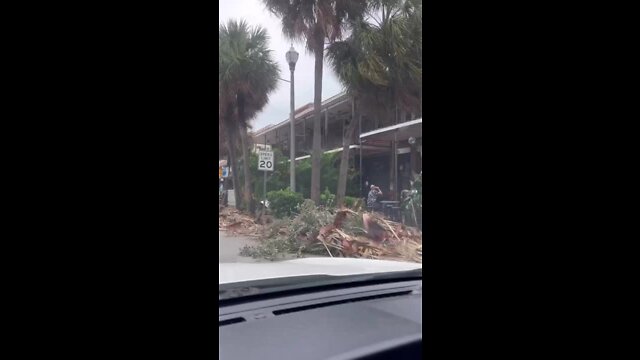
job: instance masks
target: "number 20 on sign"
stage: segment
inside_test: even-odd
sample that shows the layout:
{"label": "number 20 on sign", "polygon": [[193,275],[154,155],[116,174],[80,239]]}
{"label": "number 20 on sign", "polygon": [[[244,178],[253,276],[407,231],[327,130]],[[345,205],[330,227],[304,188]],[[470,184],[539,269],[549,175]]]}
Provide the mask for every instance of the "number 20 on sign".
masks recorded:
{"label": "number 20 on sign", "polygon": [[274,171],[274,155],[272,151],[259,151],[258,156],[259,154],[258,165],[258,170],[267,171]]}

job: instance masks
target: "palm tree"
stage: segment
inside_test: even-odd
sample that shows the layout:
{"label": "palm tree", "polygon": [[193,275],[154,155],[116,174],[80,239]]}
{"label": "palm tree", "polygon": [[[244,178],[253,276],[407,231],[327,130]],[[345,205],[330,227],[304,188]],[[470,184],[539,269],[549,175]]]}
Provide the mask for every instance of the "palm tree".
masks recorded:
{"label": "palm tree", "polygon": [[[351,37],[329,50],[329,55],[341,81],[350,90],[371,95],[375,103],[382,103],[387,110],[382,122],[393,121],[396,105],[402,111],[414,111],[420,106],[419,95],[422,85],[422,0],[369,0],[366,19],[354,24]],[[345,45],[351,45],[348,52],[344,52]],[[354,78],[356,68],[360,79]]]}
{"label": "palm tree", "polygon": [[244,185],[243,200],[245,209],[253,211],[255,205],[252,195],[252,180],[249,165],[249,144],[247,132],[250,127],[249,121],[255,117],[264,107],[268,102],[269,96],[276,88],[278,83],[279,71],[277,64],[271,57],[271,51],[267,47],[268,36],[265,29],[259,26],[251,27],[243,20],[239,21],[231,20],[225,25],[220,25],[219,32],[219,92],[222,124],[226,129],[230,146],[230,157],[234,157],[231,149],[240,139],[243,162]]}
{"label": "palm tree", "polygon": [[[373,116],[379,126],[386,125],[394,119],[399,109],[403,116],[406,111],[421,112],[422,66],[422,0],[370,0],[365,17],[351,22],[351,35],[343,41],[336,42],[329,47],[328,56],[335,71],[350,95],[361,104],[360,108],[369,110],[368,115]],[[344,133],[342,158],[337,193],[337,205],[342,205],[345,193],[349,150],[356,121],[355,110],[351,122]],[[363,111],[359,111],[358,116],[362,115]]]}
{"label": "palm tree", "polygon": [[316,204],[320,204],[320,176],[322,152],[321,145],[321,112],[323,63],[325,47],[325,40],[332,44],[336,39],[341,39],[347,20],[360,17],[366,7],[366,0],[263,0],[268,9],[282,20],[283,33],[292,40],[304,40],[308,51],[315,55],[314,76],[314,113],[315,117],[313,131],[312,156],[311,198]]}
{"label": "palm tree", "polygon": [[[234,191],[236,195],[237,200],[240,196],[241,191],[240,191],[238,171],[238,163],[235,140],[233,141],[237,136],[237,126],[233,117],[233,108],[227,104],[223,105],[223,99],[222,92],[219,88],[219,128],[221,136],[224,134],[224,142],[228,152],[229,160],[228,166],[230,167]],[[236,207],[239,209],[243,209],[242,204],[236,201]]]}

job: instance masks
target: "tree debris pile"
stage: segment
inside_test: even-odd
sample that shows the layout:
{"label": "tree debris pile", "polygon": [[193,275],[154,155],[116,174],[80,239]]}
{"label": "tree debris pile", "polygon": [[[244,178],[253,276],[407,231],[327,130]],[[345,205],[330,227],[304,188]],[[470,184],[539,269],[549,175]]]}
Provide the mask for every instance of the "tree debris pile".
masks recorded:
{"label": "tree debris pile", "polygon": [[[390,221],[374,213],[358,213],[345,209],[337,211],[335,222],[320,229],[317,240],[321,242],[331,256],[366,258],[408,261],[422,263],[422,234],[418,229],[407,227],[402,224]],[[362,219],[363,233],[349,233],[343,230],[343,225],[348,215]]]}
{"label": "tree debris pile", "polygon": [[234,234],[250,236],[259,236],[262,230],[262,226],[256,223],[256,221],[249,215],[243,213],[232,207],[225,207],[220,209],[219,214],[219,230],[223,231],[227,231]]}
{"label": "tree debris pile", "polygon": [[257,246],[244,248],[241,254],[246,256],[261,257],[271,260],[275,260],[287,254],[295,253],[299,256],[307,254],[336,257],[347,257],[422,262],[422,234],[417,228],[409,227],[402,224],[390,221],[375,213],[359,213],[348,209],[332,210],[318,208],[310,201],[306,201],[299,207],[299,214],[290,220],[282,221],[272,224],[263,235],[261,244]]}

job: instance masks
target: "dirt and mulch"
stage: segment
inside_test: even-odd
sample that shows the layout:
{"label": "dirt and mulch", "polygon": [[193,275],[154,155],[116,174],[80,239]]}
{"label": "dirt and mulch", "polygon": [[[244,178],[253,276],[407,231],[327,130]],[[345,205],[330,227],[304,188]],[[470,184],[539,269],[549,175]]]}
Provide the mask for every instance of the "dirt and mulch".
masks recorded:
{"label": "dirt and mulch", "polygon": [[306,203],[300,209],[300,213],[290,219],[278,220],[267,226],[259,225],[248,216],[241,214],[236,210],[227,215],[221,214],[220,227],[240,234],[258,236],[262,240],[260,245],[242,248],[242,255],[275,260],[283,257],[283,255],[293,253],[299,256],[306,254],[336,257],[348,257],[405,261],[422,263],[422,232],[418,229],[385,219],[381,214],[356,212],[348,209],[335,210],[318,208],[311,203]]}
{"label": "dirt and mulch", "polygon": [[259,237],[263,229],[263,226],[254,220],[252,216],[241,212],[235,208],[231,207],[219,207],[219,231],[225,231],[237,235],[241,235]]}

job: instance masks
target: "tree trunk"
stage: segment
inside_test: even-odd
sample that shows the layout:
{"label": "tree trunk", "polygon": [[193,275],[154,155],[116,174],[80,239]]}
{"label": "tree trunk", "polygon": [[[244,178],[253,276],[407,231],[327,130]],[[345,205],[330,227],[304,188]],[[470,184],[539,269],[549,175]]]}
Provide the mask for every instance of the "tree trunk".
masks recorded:
{"label": "tree trunk", "polygon": [[235,135],[233,128],[232,130],[233,123],[229,124],[229,121],[226,121],[225,125],[223,126],[226,131],[227,141],[227,146],[229,154],[230,163],[229,166],[231,170],[232,175],[233,187],[235,195],[236,203],[236,207],[239,209],[244,209],[238,200],[240,197],[238,169],[238,165],[235,148],[235,143],[233,139]]}
{"label": "tree trunk", "polygon": [[314,94],[314,113],[315,117],[313,130],[312,155],[311,189],[310,190],[311,199],[318,205],[320,204],[320,180],[322,151],[321,146],[321,131],[322,115],[321,110],[322,88],[323,67],[324,47],[323,41],[318,41],[319,45],[315,52]]}
{"label": "tree trunk", "polygon": [[252,191],[252,175],[250,167],[250,159],[247,138],[247,131],[245,111],[245,99],[244,94],[238,94],[237,99],[238,118],[237,127],[241,143],[242,154],[243,162],[244,184],[243,198],[244,208],[251,213],[254,211]]}
{"label": "tree trunk", "polygon": [[346,188],[347,182],[350,147],[353,137],[353,133],[358,122],[356,119],[356,107],[355,100],[353,100],[352,107],[352,116],[350,121],[343,134],[343,148],[341,156],[341,161],[339,171],[338,185],[336,199],[336,204],[338,208],[343,206],[346,193]]}
{"label": "tree trunk", "polygon": [[247,137],[247,130],[241,124],[240,135],[242,147],[243,164],[244,180],[244,187],[243,196],[244,208],[248,210],[251,213],[253,213],[255,208],[255,202],[253,201],[252,184],[252,175],[250,167],[250,152],[248,148]]}

